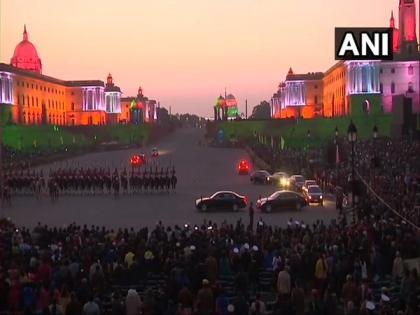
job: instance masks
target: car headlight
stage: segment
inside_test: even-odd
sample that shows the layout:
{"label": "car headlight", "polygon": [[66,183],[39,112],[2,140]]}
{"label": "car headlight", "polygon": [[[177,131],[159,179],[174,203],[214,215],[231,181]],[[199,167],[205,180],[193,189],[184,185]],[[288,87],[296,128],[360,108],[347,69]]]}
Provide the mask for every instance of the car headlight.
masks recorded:
{"label": "car headlight", "polygon": [[267,177],[267,181],[270,181],[270,179],[271,178]]}
{"label": "car headlight", "polygon": [[320,199],[323,199],[323,196],[321,194]]}

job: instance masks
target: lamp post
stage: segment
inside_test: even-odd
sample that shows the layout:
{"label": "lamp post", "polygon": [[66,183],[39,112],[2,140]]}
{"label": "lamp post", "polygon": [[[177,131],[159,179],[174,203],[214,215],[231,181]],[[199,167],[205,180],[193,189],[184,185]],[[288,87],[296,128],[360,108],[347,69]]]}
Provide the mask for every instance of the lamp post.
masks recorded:
{"label": "lamp post", "polygon": [[311,137],[311,133],[309,129],[307,131],[306,137],[307,135],[307,149],[309,149],[309,146]]}
{"label": "lamp post", "polygon": [[376,125],[374,125],[373,130],[373,135],[374,139],[377,139],[378,135],[378,129]]}
{"label": "lamp post", "polygon": [[[307,139],[307,143],[305,153],[306,153],[305,160],[305,168],[308,167],[309,163],[309,151],[310,143],[311,133],[309,129],[308,128],[306,135]],[[303,168],[301,167],[300,167],[301,169]]]}
{"label": "lamp post", "polygon": [[334,135],[334,143],[335,155],[335,159],[334,163],[337,167],[338,166],[337,159],[338,161],[337,157],[338,145],[338,139],[339,131],[338,133],[338,128],[336,125]]}
{"label": "lamp post", "polygon": [[354,222],[355,220],[355,215],[356,217],[355,208],[355,184],[354,165],[355,155],[354,150],[354,146],[357,140],[357,131],[356,127],[352,121],[351,121],[347,131],[348,141],[350,142],[351,146],[351,165],[352,169],[351,184],[352,198],[353,218]]}
{"label": "lamp post", "polygon": [[376,186],[376,169],[378,166],[378,159],[376,151],[376,139],[378,138],[378,134],[379,132],[377,127],[376,124],[375,124],[372,131],[373,133],[374,142],[373,147],[374,152],[373,163],[373,190],[375,190]]}

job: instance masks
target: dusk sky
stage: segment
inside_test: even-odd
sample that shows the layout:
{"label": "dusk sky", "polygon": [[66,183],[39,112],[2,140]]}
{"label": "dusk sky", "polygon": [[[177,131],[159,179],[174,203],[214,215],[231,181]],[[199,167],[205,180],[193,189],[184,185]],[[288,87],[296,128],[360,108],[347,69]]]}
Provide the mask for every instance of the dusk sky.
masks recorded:
{"label": "dusk sky", "polygon": [[[1,0],[0,62],[9,63],[16,44],[22,40],[23,25],[26,23],[30,41],[35,44],[43,65],[43,74],[67,80],[74,79],[96,79],[105,80],[108,72],[112,73],[115,83],[120,86],[125,96],[136,95],[138,86],[142,86],[146,96],[157,100],[165,107],[172,106],[172,113],[190,112],[206,116],[212,116],[212,108],[218,95],[226,89],[237,97],[241,113],[245,111],[245,99],[248,99],[249,110],[262,100],[269,100],[291,65],[295,73],[324,71],[334,64],[334,26],[388,26],[392,9],[398,26],[398,0],[162,0],[99,0]],[[418,14],[419,6],[416,0],[416,9]]]}

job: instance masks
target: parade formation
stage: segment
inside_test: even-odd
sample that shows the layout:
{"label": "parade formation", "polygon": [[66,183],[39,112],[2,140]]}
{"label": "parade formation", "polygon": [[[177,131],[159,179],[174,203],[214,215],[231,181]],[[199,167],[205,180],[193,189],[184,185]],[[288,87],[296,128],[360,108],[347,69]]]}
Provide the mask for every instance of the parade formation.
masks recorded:
{"label": "parade formation", "polygon": [[42,170],[38,171],[34,170],[24,170],[5,173],[4,182],[4,193],[5,199],[10,203],[11,195],[33,195],[38,198],[44,194],[49,194],[52,201],[56,201],[59,195],[71,195],[75,196],[98,195],[112,195],[116,198],[121,195],[147,193],[164,193],[175,192],[177,181],[175,166],[169,167],[154,167],[145,165],[139,168],[133,168],[129,171],[125,168],[119,170],[116,168],[112,172],[110,168],[59,168],[55,170],[50,169],[46,176]]}

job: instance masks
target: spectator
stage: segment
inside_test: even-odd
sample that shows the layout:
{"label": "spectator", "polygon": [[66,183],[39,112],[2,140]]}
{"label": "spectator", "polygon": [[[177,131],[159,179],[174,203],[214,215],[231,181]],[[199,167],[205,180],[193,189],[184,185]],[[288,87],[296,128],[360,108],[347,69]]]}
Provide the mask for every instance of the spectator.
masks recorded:
{"label": "spectator", "polygon": [[218,291],[218,295],[216,299],[216,315],[227,315],[228,313],[229,300],[225,293],[225,290],[221,287],[219,287],[217,291]]}
{"label": "spectator", "polygon": [[265,315],[266,313],[266,308],[265,304],[261,299],[261,297],[259,293],[257,293],[256,296],[255,300],[252,302],[249,313],[251,315]]}
{"label": "spectator", "polygon": [[317,286],[318,292],[322,295],[323,295],[324,289],[326,283],[328,272],[328,266],[325,259],[325,254],[321,254],[316,263],[315,270],[315,277],[317,282]]}
{"label": "spectator", "polygon": [[85,303],[83,307],[83,315],[100,315],[100,309],[98,305],[94,300],[94,298],[92,294],[87,302]]}
{"label": "spectator", "polygon": [[210,283],[207,279],[203,279],[202,282],[202,287],[198,292],[197,296],[196,309],[199,314],[205,315],[209,315],[213,313],[214,302],[213,297],[213,293],[210,287]]}
{"label": "spectator", "polygon": [[62,307],[58,302],[56,298],[53,298],[52,303],[51,305],[50,303],[48,310],[49,308],[49,314],[52,315],[64,315],[64,311]]}
{"label": "spectator", "polygon": [[73,291],[70,295],[70,301],[67,305],[65,313],[65,315],[81,315],[82,313],[82,306],[80,302],[78,300],[74,292]]}
{"label": "spectator", "polygon": [[354,300],[356,299],[357,293],[357,288],[353,280],[351,275],[347,275],[345,284],[343,286],[341,297],[345,306],[347,307],[349,304],[349,302],[353,302],[354,305]]}
{"label": "spectator", "polygon": [[136,290],[132,289],[129,289],[127,293],[126,300],[126,315],[140,315],[142,306],[141,300]]}
{"label": "spectator", "polygon": [[291,295],[291,306],[292,310],[294,313],[294,315],[304,315],[305,307],[305,293],[298,281],[296,281],[295,286],[292,290]]}
{"label": "spectator", "polygon": [[113,294],[112,299],[111,314],[114,315],[124,314],[126,311],[125,303],[121,300],[121,297],[118,291],[117,291]]}
{"label": "spectator", "polygon": [[288,300],[291,292],[291,280],[289,272],[289,267],[285,266],[284,270],[280,271],[278,275],[277,284],[277,288],[278,296],[280,301]]}
{"label": "spectator", "polygon": [[404,264],[399,251],[397,251],[393,263],[392,273],[393,277],[397,279],[401,279],[403,275],[404,271]]}

